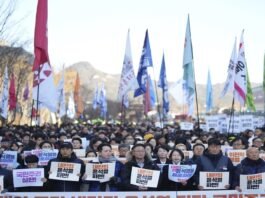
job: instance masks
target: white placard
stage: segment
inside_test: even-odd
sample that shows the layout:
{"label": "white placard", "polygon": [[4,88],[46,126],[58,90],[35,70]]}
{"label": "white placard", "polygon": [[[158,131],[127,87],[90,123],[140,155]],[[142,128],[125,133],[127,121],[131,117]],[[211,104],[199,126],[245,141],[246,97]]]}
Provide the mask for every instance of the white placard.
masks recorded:
{"label": "white placard", "polygon": [[211,190],[220,189],[225,189],[225,186],[228,185],[229,185],[229,172],[200,172],[199,175],[200,180],[200,184],[198,185],[203,186],[204,189],[213,189]]}
{"label": "white placard", "polygon": [[227,153],[227,155],[231,160],[234,166],[238,165],[241,161],[243,159],[246,157],[246,150],[228,150]]}
{"label": "white placard", "polygon": [[208,132],[212,127],[215,131],[219,131],[219,116],[206,116],[205,118],[206,122],[207,130]]}
{"label": "white placard", "polygon": [[17,161],[17,151],[4,151],[1,157],[0,161],[0,165],[4,168],[10,167],[12,168],[16,168],[18,164]]}
{"label": "white placard", "polygon": [[181,130],[193,130],[194,124],[189,122],[180,122],[180,126]]}
{"label": "white placard", "polygon": [[4,189],[4,176],[1,175],[0,178],[0,191],[1,193]]}
{"label": "white placard", "polygon": [[49,175],[49,179],[59,180],[72,181],[79,181],[79,176],[81,169],[81,164],[73,163],[55,162],[51,162],[51,166],[50,170],[51,174]]}
{"label": "white placard", "polygon": [[116,163],[115,162],[113,163],[90,163],[86,164],[86,176],[87,174],[86,180],[92,181],[96,181],[103,182],[109,181],[110,178],[114,176],[115,171],[115,167]]}
{"label": "white placard", "polygon": [[78,158],[80,158],[85,157],[86,153],[86,150],[84,149],[73,149],[73,150]]}
{"label": "white placard", "polygon": [[160,171],[154,170],[145,169],[134,167],[132,167],[131,176],[130,184],[137,185],[135,186],[140,186],[151,187],[156,188],[158,184],[160,173]]}
{"label": "white placard", "polygon": [[244,175],[240,175],[240,187],[243,191],[254,190],[265,190],[265,173],[258,173],[260,174]]}
{"label": "white placard", "polygon": [[20,187],[37,186],[43,186],[43,181],[42,183],[41,179],[44,178],[44,169],[42,168],[36,168],[32,169],[14,169],[13,172],[13,179],[14,187]]}
{"label": "white placard", "polygon": [[240,115],[241,123],[241,130],[244,131],[248,129],[253,130],[254,130],[253,120],[253,116],[251,115],[242,115],[241,117]]}

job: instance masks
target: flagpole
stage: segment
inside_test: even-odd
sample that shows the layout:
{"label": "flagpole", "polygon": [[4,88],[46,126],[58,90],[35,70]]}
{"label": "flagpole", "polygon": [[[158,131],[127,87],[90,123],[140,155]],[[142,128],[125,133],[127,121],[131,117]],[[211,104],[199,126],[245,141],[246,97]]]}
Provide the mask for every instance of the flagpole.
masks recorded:
{"label": "flagpole", "polygon": [[[229,124],[228,133],[229,135],[232,119],[234,122],[234,95],[233,97],[231,110]],[[234,133],[234,123],[232,126],[232,133]]]}
{"label": "flagpole", "polygon": [[160,109],[159,96],[158,98],[157,84],[155,78],[154,66],[153,68],[152,66],[153,70],[154,82],[156,94],[157,103],[158,105],[157,106],[158,116],[159,114],[160,125],[162,128],[162,123],[163,125],[162,121]]}
{"label": "flagpole", "polygon": [[31,115],[30,126],[32,126],[33,115],[32,111],[33,112],[34,103],[34,99],[32,99],[32,104],[31,111]]}
{"label": "flagpole", "polygon": [[194,59],[193,61],[193,65],[192,63],[194,73],[194,77],[195,91],[196,104],[197,114],[198,127],[200,130],[200,120],[199,116],[198,103],[197,91],[196,82],[195,74],[194,65]]}

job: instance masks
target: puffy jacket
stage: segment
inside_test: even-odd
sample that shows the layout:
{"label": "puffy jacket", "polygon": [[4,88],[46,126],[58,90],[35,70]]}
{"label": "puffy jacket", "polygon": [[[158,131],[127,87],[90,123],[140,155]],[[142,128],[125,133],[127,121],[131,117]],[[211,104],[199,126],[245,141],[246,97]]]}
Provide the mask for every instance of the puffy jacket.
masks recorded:
{"label": "puffy jacket", "polygon": [[[128,191],[138,191],[139,189],[139,187],[135,185],[130,184],[131,175],[132,169],[132,167],[136,167],[140,168],[135,159],[133,157],[133,159],[129,161],[126,163],[125,164],[121,174],[123,185],[123,190]],[[146,159],[145,158],[144,165],[142,168],[146,169],[155,170],[159,170],[160,172],[160,169],[153,161]],[[156,188],[148,188],[149,191],[158,189]],[[159,184],[158,185],[159,187]]]}
{"label": "puffy jacket", "polygon": [[[89,184],[89,191],[95,192],[102,191],[106,191],[107,187],[108,184],[109,188],[109,191],[118,191],[122,190],[120,189],[122,185],[121,178],[121,172],[122,168],[124,165],[119,161],[115,161],[115,168],[114,177],[111,178],[110,181],[101,183],[98,181],[90,181]],[[100,162],[91,162],[94,163],[102,163]]]}
{"label": "puffy jacket", "polygon": [[240,175],[244,175],[253,174],[261,173],[265,172],[265,161],[264,161],[261,159],[256,160],[252,160],[248,158],[246,158],[242,160],[241,163],[236,166],[236,168],[233,181],[233,188],[236,188],[234,187],[239,186],[240,179]]}
{"label": "puffy jacket", "polygon": [[203,152],[205,153],[196,160],[197,167],[194,178],[196,185],[200,184],[199,183],[199,175],[200,171],[217,172],[229,172],[229,181],[230,187],[231,187],[234,171],[234,167],[231,160],[226,156],[223,155],[221,151],[219,154],[213,155],[215,154],[210,154],[207,149]]}
{"label": "puffy jacket", "polygon": [[[59,153],[57,157],[57,158],[52,159],[49,161],[45,171],[46,178],[48,179],[48,183],[48,187],[49,191],[62,192],[73,192],[80,191],[81,179],[85,171],[85,167],[84,162],[76,157],[75,153],[72,153],[71,157],[69,158],[63,158]],[[59,162],[74,163],[81,164],[81,173],[79,181],[69,181],[57,180],[49,179],[48,178],[49,175],[48,172],[50,171],[51,163],[53,162]]]}

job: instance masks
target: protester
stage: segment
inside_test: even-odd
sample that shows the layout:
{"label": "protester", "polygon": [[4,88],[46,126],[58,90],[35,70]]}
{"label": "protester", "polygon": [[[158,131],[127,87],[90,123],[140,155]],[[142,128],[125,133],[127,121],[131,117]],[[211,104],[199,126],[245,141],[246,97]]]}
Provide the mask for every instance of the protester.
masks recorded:
{"label": "protester", "polygon": [[224,156],[221,150],[221,144],[219,139],[215,138],[212,138],[208,140],[208,148],[204,151],[203,155],[200,156],[196,162],[197,166],[196,172],[194,178],[199,190],[203,190],[203,186],[199,185],[199,175],[201,171],[212,172],[229,172],[229,182],[230,183],[225,186],[226,189],[230,189],[234,171],[234,167],[231,160],[228,157]]}
{"label": "protester", "polygon": [[158,166],[151,160],[151,158],[146,152],[144,144],[137,144],[132,147],[131,155],[127,157],[129,158],[125,164],[124,168],[122,169],[122,173],[121,175],[124,186],[124,190],[127,191],[146,191],[155,190],[154,188],[150,188],[143,186],[137,186],[130,183],[132,170],[132,167],[142,168],[146,169],[155,170],[160,170]]}
{"label": "protester", "polygon": [[[115,165],[115,167],[114,176],[110,178],[110,180],[106,182],[92,181],[89,182],[89,191],[95,192],[102,191],[117,191],[121,190],[122,183],[121,180],[121,172],[123,165],[120,161],[119,161],[113,156],[112,155],[112,148],[110,144],[106,143],[103,143],[98,146],[98,162],[89,162],[92,163],[114,163]],[[83,178],[84,179],[86,178],[86,174]]]}
{"label": "protester", "polygon": [[80,191],[80,186],[82,181],[81,179],[85,171],[85,166],[83,161],[77,158],[74,152],[73,151],[73,147],[71,143],[69,142],[63,142],[65,143],[61,143],[59,151],[57,158],[55,158],[49,161],[46,170],[46,177],[47,177],[51,174],[51,170],[50,170],[52,161],[53,162],[57,162],[74,163],[81,164],[81,170],[79,175],[79,181],[68,181],[60,180],[48,179],[48,186],[50,191],[61,192],[69,192],[74,191],[72,192]]}
{"label": "protester", "polygon": [[239,185],[240,177],[240,175],[247,175],[261,173],[265,173],[265,164],[264,160],[261,159],[259,155],[259,151],[258,148],[254,147],[249,147],[246,152],[247,156],[246,158],[242,160],[240,164],[237,165],[234,176],[233,183],[233,188],[241,192],[242,190]]}
{"label": "protester", "polygon": [[118,148],[119,152],[119,157],[122,158],[126,157],[126,155],[130,150],[130,145],[126,144],[119,144]]}

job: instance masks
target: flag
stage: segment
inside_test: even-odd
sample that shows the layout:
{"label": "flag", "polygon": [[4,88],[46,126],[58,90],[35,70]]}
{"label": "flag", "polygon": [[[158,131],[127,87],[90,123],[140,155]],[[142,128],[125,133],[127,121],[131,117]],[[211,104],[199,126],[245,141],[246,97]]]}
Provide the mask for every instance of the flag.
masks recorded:
{"label": "flag", "polygon": [[184,92],[186,96],[186,102],[188,106],[188,114],[190,117],[193,113],[194,108],[195,88],[194,68],[193,63],[193,54],[192,45],[190,28],[190,24],[189,17],[188,18],[186,29],[186,32],[184,48],[183,64],[184,74],[183,73],[184,87],[183,85]]}
{"label": "flag", "polygon": [[8,109],[8,100],[9,96],[8,87],[8,69],[6,65],[3,81],[3,85],[1,99],[1,107],[0,111],[1,110],[0,114],[3,118],[7,119]]}
{"label": "flag", "polygon": [[136,89],[134,93],[134,97],[140,96],[146,92],[146,85],[148,77],[147,68],[148,67],[152,67],[153,65],[152,61],[151,50],[149,41],[148,30],[146,30],[146,33],[143,48],[140,61],[139,67],[137,75],[137,79],[139,86],[140,87]]}
{"label": "flag", "polygon": [[133,64],[131,52],[130,35],[129,29],[128,31],[124,58],[122,71],[120,81],[118,92],[118,101],[122,101],[124,106],[128,108],[129,104],[128,97],[128,92],[131,90],[135,90],[139,88],[138,82],[135,76],[133,68]]}
{"label": "flag", "polygon": [[156,96],[153,83],[149,75],[148,74],[148,79],[146,85],[146,93],[144,95],[144,101],[143,99],[144,107],[144,113],[146,114],[154,108],[156,103]]}
{"label": "flag", "polygon": [[243,29],[239,46],[239,49],[237,63],[235,71],[234,92],[235,101],[236,100],[239,102],[242,107],[244,106],[246,101],[247,85],[247,77],[246,64],[244,47],[243,35],[244,31]]}
{"label": "flag", "polygon": [[33,68],[34,77],[33,82],[33,100],[38,101],[40,108],[47,107],[50,111],[55,112],[57,111],[57,105],[56,103],[57,99],[56,88],[54,84],[53,75],[52,69],[50,65],[48,53],[47,22],[48,9],[47,0],[39,0],[38,3],[36,17],[35,33],[34,44],[34,52],[35,56]]}
{"label": "flag", "polygon": [[158,84],[158,88],[159,86],[162,90],[163,104],[163,113],[166,114],[169,112],[169,107],[168,90],[168,85],[166,73],[165,60],[164,55],[163,53],[162,64],[161,62],[160,76]]}
{"label": "flag", "polygon": [[28,82],[27,83],[23,93],[23,99],[24,101],[28,100],[29,93],[29,89]]}
{"label": "flag", "polygon": [[235,69],[237,61],[236,43],[236,37],[235,40],[233,50],[231,55],[227,72],[227,78],[225,83],[224,88],[221,93],[220,98],[223,98],[226,94],[228,91],[232,90],[233,93],[234,89],[234,83],[235,73]]}
{"label": "flag", "polygon": [[206,99],[206,112],[208,112],[212,109],[213,105],[213,92],[212,85],[211,81],[210,70],[208,70],[207,86]]}
{"label": "flag", "polygon": [[100,91],[99,100],[99,104],[101,112],[100,113],[101,117],[106,118],[107,110],[107,104],[106,95],[106,91],[104,87],[104,84],[103,84]]}
{"label": "flag", "polygon": [[96,85],[95,92],[94,91],[93,105],[93,109],[95,110],[99,104],[100,101],[99,100],[100,97],[99,96],[100,93],[98,89],[98,85]]}
{"label": "flag", "polygon": [[57,88],[58,100],[58,104],[57,102],[59,109],[59,116],[60,118],[66,115],[66,108],[65,99],[64,84],[64,72],[63,70],[62,76],[58,84]]}
{"label": "flag", "polygon": [[74,98],[73,93],[70,93],[70,95],[68,101],[67,116],[68,117],[72,119],[74,118],[76,113],[75,108]]}
{"label": "flag", "polygon": [[76,106],[76,112],[78,118],[83,112],[84,110],[84,107],[81,95],[80,94],[80,80],[78,72],[77,74],[74,90],[74,99]]}
{"label": "flag", "polygon": [[250,110],[254,111],[255,112],[256,110],[254,102],[253,94],[252,90],[249,76],[247,66],[246,64],[247,81],[247,90],[246,101],[247,109]]}
{"label": "flag", "polygon": [[180,105],[186,104],[185,103],[185,94],[183,88],[184,83],[183,79],[179,79],[176,83],[172,84],[169,89],[169,93],[172,95],[176,102],[177,103]]}
{"label": "flag", "polygon": [[263,68],[264,66],[263,71],[263,90],[265,94],[265,53],[264,55],[264,64]]}
{"label": "flag", "polygon": [[15,83],[15,78],[13,74],[12,73],[11,77],[9,89],[9,111],[15,110],[16,108],[16,98]]}

